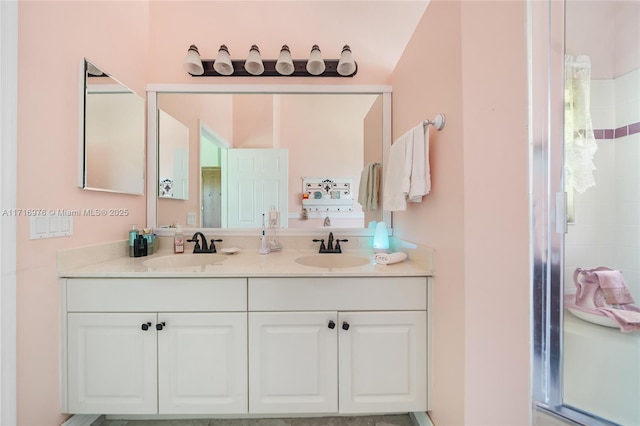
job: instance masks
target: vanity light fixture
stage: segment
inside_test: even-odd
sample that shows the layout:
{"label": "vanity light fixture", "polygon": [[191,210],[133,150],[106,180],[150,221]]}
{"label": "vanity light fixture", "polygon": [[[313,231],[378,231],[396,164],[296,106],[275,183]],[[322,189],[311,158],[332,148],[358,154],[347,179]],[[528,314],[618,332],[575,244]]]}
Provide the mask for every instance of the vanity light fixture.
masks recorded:
{"label": "vanity light fixture", "polygon": [[306,68],[309,73],[316,76],[321,74],[325,71],[326,67],[323,59],[322,58],[321,52],[318,45],[313,45],[310,55],[310,57],[307,63]]}
{"label": "vanity light fixture", "polygon": [[264,71],[264,66],[260,54],[259,50],[257,45],[252,45],[247,59],[244,65],[245,70],[252,75],[261,75]]}
{"label": "vanity light fixture", "polygon": [[290,49],[286,44],[282,46],[278,60],[262,59],[257,45],[252,45],[246,60],[235,60],[230,58],[227,46],[223,44],[219,49],[216,59],[201,59],[197,48],[194,44],[189,48],[184,64],[188,73],[195,77],[218,77],[222,76],[245,77],[250,76],[265,77],[353,77],[357,72],[357,64],[353,59],[349,45],[344,45],[340,59],[323,60],[319,45],[313,45],[309,59],[297,60],[292,58]]}
{"label": "vanity light fixture", "polygon": [[282,46],[279,57],[276,63],[275,68],[278,73],[282,75],[291,75],[295,69],[289,48],[286,44]]}
{"label": "vanity light fixture", "polygon": [[204,69],[203,64],[200,57],[198,49],[195,45],[191,45],[188,51],[184,62],[184,66],[187,71],[188,72],[193,75],[201,75],[204,73]]}
{"label": "vanity light fixture", "polygon": [[215,61],[213,65],[214,70],[218,73],[222,75],[230,75],[234,73],[234,68],[230,58],[229,53],[227,46],[223,44],[220,47]]}

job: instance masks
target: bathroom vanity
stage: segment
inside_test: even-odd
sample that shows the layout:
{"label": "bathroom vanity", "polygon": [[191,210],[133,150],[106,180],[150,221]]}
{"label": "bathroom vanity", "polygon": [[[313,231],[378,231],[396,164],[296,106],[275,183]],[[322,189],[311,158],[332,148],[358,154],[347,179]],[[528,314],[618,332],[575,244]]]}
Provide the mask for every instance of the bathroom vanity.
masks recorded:
{"label": "bathroom vanity", "polygon": [[62,354],[62,410],[69,413],[133,415],[257,415],[382,413],[428,411],[429,367],[428,299],[430,274],[424,267],[408,262],[395,265],[367,265],[338,268],[307,267],[294,262],[302,253],[287,250],[265,256],[243,252],[195,269],[173,266],[174,272],[147,267],[152,259],[122,258],[61,272]]}

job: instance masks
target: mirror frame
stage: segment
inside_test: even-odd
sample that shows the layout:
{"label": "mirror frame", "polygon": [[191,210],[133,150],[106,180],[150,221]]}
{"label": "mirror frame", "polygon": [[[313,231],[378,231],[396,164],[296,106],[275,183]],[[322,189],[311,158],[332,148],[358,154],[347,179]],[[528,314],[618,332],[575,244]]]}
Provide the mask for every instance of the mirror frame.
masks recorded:
{"label": "mirror frame", "polygon": [[[391,144],[392,131],[391,126],[391,101],[392,87],[388,85],[233,85],[199,84],[148,84],[147,89],[148,124],[147,133],[148,138],[147,149],[147,226],[157,229],[158,133],[158,94],[165,93],[190,93],[235,94],[243,93],[258,94],[374,94],[382,96],[382,123],[383,143],[382,162],[386,164]],[[215,230],[216,235],[256,235],[256,229],[220,228],[187,228],[191,230],[209,231]],[[367,228],[332,228],[327,229],[334,231],[339,230],[341,235],[356,236],[373,236],[375,230]],[[278,230],[279,235],[316,235],[321,228],[283,228]],[[392,215],[390,211],[383,211],[383,219],[391,231],[392,228]]]}

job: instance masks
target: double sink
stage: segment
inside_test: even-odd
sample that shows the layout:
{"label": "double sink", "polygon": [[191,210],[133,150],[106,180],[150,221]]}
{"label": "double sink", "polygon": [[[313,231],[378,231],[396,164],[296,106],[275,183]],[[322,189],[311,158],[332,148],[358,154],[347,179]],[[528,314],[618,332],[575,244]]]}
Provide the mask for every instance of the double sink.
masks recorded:
{"label": "double sink", "polygon": [[[150,259],[143,262],[143,265],[154,270],[179,270],[183,271],[186,269],[194,272],[206,270],[208,266],[223,262],[231,256],[227,254],[206,254],[180,254],[168,255]],[[362,256],[342,253],[340,254],[320,254],[304,255],[293,259],[297,264],[310,267],[335,269],[333,268],[346,268],[362,266],[371,263],[371,260]]]}

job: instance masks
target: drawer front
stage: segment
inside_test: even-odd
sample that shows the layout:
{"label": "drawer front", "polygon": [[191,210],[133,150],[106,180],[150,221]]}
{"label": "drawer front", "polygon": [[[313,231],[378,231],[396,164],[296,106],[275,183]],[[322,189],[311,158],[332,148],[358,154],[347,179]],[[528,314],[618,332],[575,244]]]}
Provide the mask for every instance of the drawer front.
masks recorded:
{"label": "drawer front", "polygon": [[427,277],[364,277],[362,278],[249,278],[248,291],[248,306],[250,311],[288,311],[311,310],[427,310]]}
{"label": "drawer front", "polygon": [[66,280],[67,312],[111,312],[170,311],[192,312],[215,311],[247,311],[247,280],[243,278],[161,278],[155,279],[117,278],[73,279]]}

